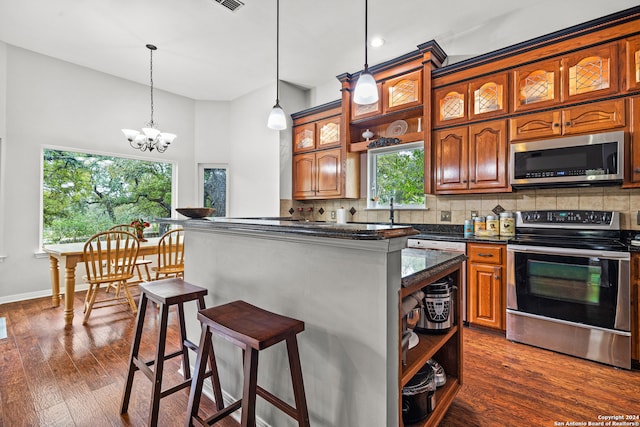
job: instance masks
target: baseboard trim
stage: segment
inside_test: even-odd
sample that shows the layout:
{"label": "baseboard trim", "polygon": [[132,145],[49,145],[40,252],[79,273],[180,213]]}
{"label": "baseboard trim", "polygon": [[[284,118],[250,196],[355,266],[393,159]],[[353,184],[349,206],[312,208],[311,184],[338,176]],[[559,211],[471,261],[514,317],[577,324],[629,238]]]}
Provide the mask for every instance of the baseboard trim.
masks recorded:
{"label": "baseboard trim", "polygon": [[[0,304],[16,302],[46,297],[52,297],[51,290],[42,290],[38,291],[30,292],[27,293],[17,294],[0,297]],[[84,291],[88,289],[88,284],[79,284],[81,285],[76,285],[75,290],[78,291]],[[61,298],[64,299],[63,295]]]}

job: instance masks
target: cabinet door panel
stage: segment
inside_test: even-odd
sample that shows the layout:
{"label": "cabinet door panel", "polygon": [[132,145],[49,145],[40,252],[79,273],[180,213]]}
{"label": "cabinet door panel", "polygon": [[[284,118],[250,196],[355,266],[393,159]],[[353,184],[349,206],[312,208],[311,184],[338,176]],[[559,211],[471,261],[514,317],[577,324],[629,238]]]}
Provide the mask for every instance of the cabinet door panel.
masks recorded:
{"label": "cabinet door panel", "polygon": [[469,130],[469,189],[507,187],[507,149],[506,124],[504,120],[470,125]]}
{"label": "cabinet door panel", "polygon": [[629,167],[629,178],[632,183],[640,183],[640,97],[633,97],[631,100],[631,122],[630,141],[629,148],[630,146]]}
{"label": "cabinet door panel", "polygon": [[383,85],[383,110],[385,114],[391,112],[417,106],[422,104],[422,73],[420,69],[389,80],[385,81]]}
{"label": "cabinet door panel", "polygon": [[293,131],[294,135],[294,142],[293,149],[294,153],[310,151],[316,148],[315,135],[315,123],[310,123],[301,125],[294,127]]}
{"label": "cabinet door panel", "polygon": [[292,167],[293,171],[293,182],[292,195],[294,199],[300,199],[309,198],[315,196],[315,191],[316,187],[315,180],[316,171],[315,164],[315,154],[313,153],[294,155]]}
{"label": "cabinet door panel", "polygon": [[459,85],[449,86],[435,90],[433,97],[433,119],[436,127],[439,126],[449,125],[468,120],[467,103],[467,98],[468,84],[461,84]]}
{"label": "cabinet door panel", "polygon": [[509,120],[510,131],[509,133],[511,141],[517,141],[533,139],[537,139],[556,136],[561,134],[562,130],[561,125],[561,115],[560,111],[548,111],[550,112],[533,113],[518,117],[513,118]]}
{"label": "cabinet door panel", "polygon": [[318,121],[316,124],[317,133],[316,138],[318,148],[327,148],[333,146],[339,146],[341,142],[340,127],[340,116]]}
{"label": "cabinet door panel", "polygon": [[375,103],[363,105],[351,101],[351,119],[355,120],[369,117],[382,114],[382,84],[378,83],[377,85],[379,97],[379,100]]}
{"label": "cabinet door panel", "polygon": [[469,85],[470,113],[470,119],[481,119],[502,115],[508,113],[507,92],[507,74],[500,74],[498,75],[490,76],[472,81]]}
{"label": "cabinet door panel", "polygon": [[318,197],[335,196],[341,196],[341,190],[340,186],[341,180],[341,149],[333,149],[316,153],[317,177],[317,188],[316,193]]}
{"label": "cabinet door panel", "polygon": [[625,46],[626,56],[625,60],[626,64],[625,71],[626,88],[628,91],[635,90],[640,90],[640,36],[636,36],[630,38],[625,41]]}
{"label": "cabinet door panel", "polygon": [[470,305],[469,309],[470,323],[482,326],[499,329],[503,329],[502,320],[502,294],[501,285],[502,267],[493,265],[477,264],[472,263],[470,267],[469,284],[469,301]]}
{"label": "cabinet door panel", "polygon": [[564,101],[569,102],[600,96],[617,93],[619,87],[618,82],[618,54],[617,43],[610,44],[594,48],[588,48],[567,56],[563,59]]}
{"label": "cabinet door panel", "polygon": [[436,190],[445,190],[468,189],[468,146],[467,127],[459,128],[435,132],[434,138],[436,161]]}
{"label": "cabinet door panel", "polygon": [[563,111],[563,133],[568,135],[602,130],[625,126],[625,115],[624,100],[619,99],[617,100],[600,102],[567,109]]}
{"label": "cabinet door panel", "polygon": [[561,73],[560,69],[561,61],[558,59],[554,60],[531,64],[517,69],[513,72],[513,105],[516,112],[547,107],[561,103]]}

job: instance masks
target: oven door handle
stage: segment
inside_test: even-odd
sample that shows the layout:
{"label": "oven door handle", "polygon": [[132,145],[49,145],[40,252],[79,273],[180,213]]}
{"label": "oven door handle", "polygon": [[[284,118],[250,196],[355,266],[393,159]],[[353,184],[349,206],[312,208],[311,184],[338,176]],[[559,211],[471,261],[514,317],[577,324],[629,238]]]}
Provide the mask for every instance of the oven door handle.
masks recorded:
{"label": "oven door handle", "polygon": [[570,248],[537,246],[515,245],[511,245],[507,244],[507,252],[517,252],[534,253],[554,255],[572,256],[579,257],[596,257],[604,259],[623,260],[630,260],[630,253],[628,252],[589,250]]}

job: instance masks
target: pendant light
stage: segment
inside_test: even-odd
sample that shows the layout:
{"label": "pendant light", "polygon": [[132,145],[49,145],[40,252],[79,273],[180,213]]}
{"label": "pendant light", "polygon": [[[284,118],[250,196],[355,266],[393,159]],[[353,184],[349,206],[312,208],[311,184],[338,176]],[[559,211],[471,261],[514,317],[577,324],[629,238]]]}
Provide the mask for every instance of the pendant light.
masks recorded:
{"label": "pendant light", "polygon": [[379,98],[377,86],[375,79],[368,69],[368,0],[365,0],[365,59],[364,70],[360,75],[356,84],[353,100],[356,104],[365,105],[377,102]]}
{"label": "pendant light", "polygon": [[268,128],[275,130],[283,130],[287,128],[286,117],[284,112],[279,103],[279,0],[276,0],[277,4],[277,38],[276,61],[276,66],[277,70],[276,77],[276,102],[272,109],[270,114],[268,118],[268,122],[267,124]]}
{"label": "pendant light", "polygon": [[154,149],[161,153],[165,152],[168,147],[177,135],[170,133],[162,132],[156,128],[156,125],[153,119],[154,108],[153,99],[153,51],[158,49],[155,45],[147,44],[146,46],[150,51],[150,92],[151,118],[146,127],[142,128],[142,132],[130,129],[121,129],[130,144],[132,148],[138,149],[142,151],[153,151]]}

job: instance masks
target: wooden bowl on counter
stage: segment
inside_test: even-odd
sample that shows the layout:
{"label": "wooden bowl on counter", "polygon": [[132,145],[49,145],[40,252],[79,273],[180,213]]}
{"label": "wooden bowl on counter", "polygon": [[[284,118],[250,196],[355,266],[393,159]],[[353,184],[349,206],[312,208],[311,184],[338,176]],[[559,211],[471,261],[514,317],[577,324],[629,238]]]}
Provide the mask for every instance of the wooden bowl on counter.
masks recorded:
{"label": "wooden bowl on counter", "polygon": [[174,208],[177,212],[192,219],[199,219],[211,216],[216,212],[216,208],[209,208],[203,207],[201,208]]}

